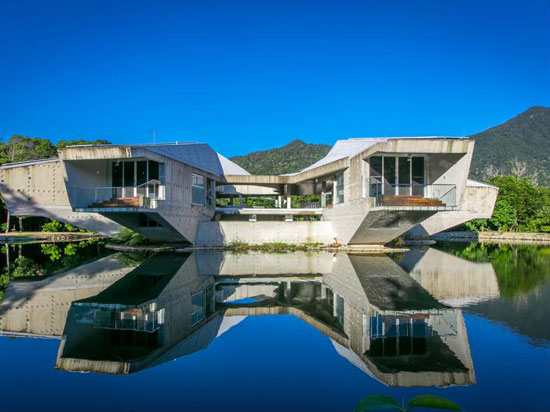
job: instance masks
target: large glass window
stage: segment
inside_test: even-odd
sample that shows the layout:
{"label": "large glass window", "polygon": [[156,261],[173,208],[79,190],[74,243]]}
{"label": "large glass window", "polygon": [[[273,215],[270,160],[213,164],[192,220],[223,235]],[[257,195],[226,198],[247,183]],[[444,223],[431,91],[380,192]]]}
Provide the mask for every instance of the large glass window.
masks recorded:
{"label": "large glass window", "polygon": [[136,174],[136,185],[139,186],[147,182],[148,181],[147,176],[147,161],[137,161],[136,164],[137,171]]}
{"label": "large glass window", "polygon": [[191,296],[191,307],[190,322],[192,326],[204,319],[205,315],[205,295],[204,290],[200,292],[195,294]]}
{"label": "large glass window", "polygon": [[398,184],[399,190],[398,195],[410,195],[411,169],[411,159],[408,157],[398,157]]}
{"label": "large glass window", "polygon": [[112,186],[115,187],[119,187],[123,186],[123,162],[117,161],[119,162],[113,162],[112,171]]}
{"label": "large glass window", "polygon": [[375,197],[382,194],[382,156],[374,156],[369,159],[370,174],[369,172],[370,179],[369,182],[369,188],[370,186],[369,192],[371,197]]}
{"label": "large glass window", "polygon": [[375,197],[381,194],[388,195],[423,195],[425,183],[425,162],[424,157],[418,156],[374,156],[368,159],[370,176],[369,181],[369,196]]}
{"label": "large glass window", "polygon": [[383,163],[383,169],[384,185],[383,190],[385,195],[392,195],[396,194],[395,187],[396,189],[396,158],[394,157],[384,156]]}
{"label": "large glass window", "polygon": [[157,161],[145,160],[136,161],[133,160],[129,161],[116,161],[112,163],[112,187],[132,187],[141,185],[151,180],[162,180],[160,174],[160,165]]}
{"label": "large glass window", "polygon": [[193,174],[192,177],[192,203],[198,205],[203,205],[204,207],[205,201],[205,178],[199,175]]}
{"label": "large glass window", "polygon": [[425,173],[425,166],[424,157],[412,157],[412,191],[412,195],[423,195],[424,191],[425,179],[424,177]]}
{"label": "large glass window", "polygon": [[134,163],[133,161],[131,162],[125,162],[123,163],[124,167],[124,184],[122,184],[126,187],[134,187],[135,185]]}
{"label": "large glass window", "polygon": [[343,173],[339,173],[336,177],[336,195],[335,199],[336,199],[338,204],[343,203],[344,203],[344,175]]}
{"label": "large glass window", "polygon": [[149,166],[148,174],[149,172],[148,180],[159,180],[159,163],[154,161],[149,161],[148,168]]}

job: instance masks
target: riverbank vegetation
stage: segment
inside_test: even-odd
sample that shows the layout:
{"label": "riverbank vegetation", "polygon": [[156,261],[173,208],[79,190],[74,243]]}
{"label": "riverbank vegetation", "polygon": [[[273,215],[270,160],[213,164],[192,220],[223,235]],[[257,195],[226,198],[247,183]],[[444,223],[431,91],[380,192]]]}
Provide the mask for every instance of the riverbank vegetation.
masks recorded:
{"label": "riverbank vegetation", "polygon": [[250,244],[243,242],[236,242],[238,241],[229,243],[227,247],[231,250],[240,252],[253,251],[278,252],[307,251],[319,250],[325,244],[321,243],[314,243],[292,244],[281,242],[275,242],[259,244]]}
{"label": "riverbank vegetation", "polygon": [[550,247],[530,245],[489,244],[473,243],[466,245],[459,243],[438,243],[435,247],[443,251],[473,262],[491,263],[496,273],[501,296],[511,297],[526,293],[534,289],[550,276]]}
{"label": "riverbank vegetation", "polygon": [[5,256],[0,273],[0,302],[3,294],[11,280],[17,278],[41,276],[49,275],[59,270],[78,266],[88,261],[96,258],[106,253],[104,247],[104,240],[97,238],[77,242],[63,243],[4,244],[1,248],[0,252]]}
{"label": "riverbank vegetation", "polygon": [[536,185],[532,179],[513,176],[496,176],[488,182],[499,188],[499,193],[492,217],[488,219],[476,219],[462,225],[466,230],[477,231],[485,231],[489,230],[496,231],[539,232],[550,233],[550,188]]}

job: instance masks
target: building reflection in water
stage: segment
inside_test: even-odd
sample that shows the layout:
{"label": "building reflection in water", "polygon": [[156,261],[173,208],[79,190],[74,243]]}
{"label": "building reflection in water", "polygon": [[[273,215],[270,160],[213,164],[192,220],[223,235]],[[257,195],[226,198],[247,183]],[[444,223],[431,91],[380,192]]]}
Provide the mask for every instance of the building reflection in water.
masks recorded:
{"label": "building reflection in water", "polygon": [[297,252],[284,254],[209,252],[197,252],[190,254],[156,254],[137,266],[128,264],[122,254],[116,254],[37,282],[11,282],[0,307],[0,327],[5,333],[61,337],[55,368],[66,370],[124,374],[137,372],[206,348],[212,341],[248,316],[291,314],[315,328],[330,339],[337,353],[370,376],[390,386],[438,386],[475,384],[475,376],[461,304],[473,300],[486,300],[498,295],[498,285],[491,265],[472,263],[433,249],[419,249],[393,259],[385,255],[363,255]]}

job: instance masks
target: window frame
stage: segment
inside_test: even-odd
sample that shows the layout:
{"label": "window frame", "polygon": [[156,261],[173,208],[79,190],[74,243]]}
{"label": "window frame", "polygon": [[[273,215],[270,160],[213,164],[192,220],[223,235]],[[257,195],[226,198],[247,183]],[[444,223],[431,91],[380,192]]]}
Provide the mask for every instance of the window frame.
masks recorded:
{"label": "window frame", "polygon": [[[196,173],[192,173],[191,196],[191,203],[192,205],[201,206],[205,206],[206,204],[206,177],[202,175]],[[203,194],[202,197],[202,203],[196,203],[193,194],[193,189],[195,188],[199,188],[201,189]],[[202,186],[197,185],[194,183],[195,177],[198,177],[202,179]]]}

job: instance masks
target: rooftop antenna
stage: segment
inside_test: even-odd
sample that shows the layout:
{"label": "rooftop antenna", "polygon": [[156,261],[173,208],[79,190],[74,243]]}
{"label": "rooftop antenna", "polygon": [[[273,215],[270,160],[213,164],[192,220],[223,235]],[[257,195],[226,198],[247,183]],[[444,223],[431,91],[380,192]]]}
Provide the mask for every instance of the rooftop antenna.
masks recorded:
{"label": "rooftop antenna", "polygon": [[151,133],[153,138],[153,143],[156,144],[156,129],[151,129],[153,130],[149,130],[149,133]]}

